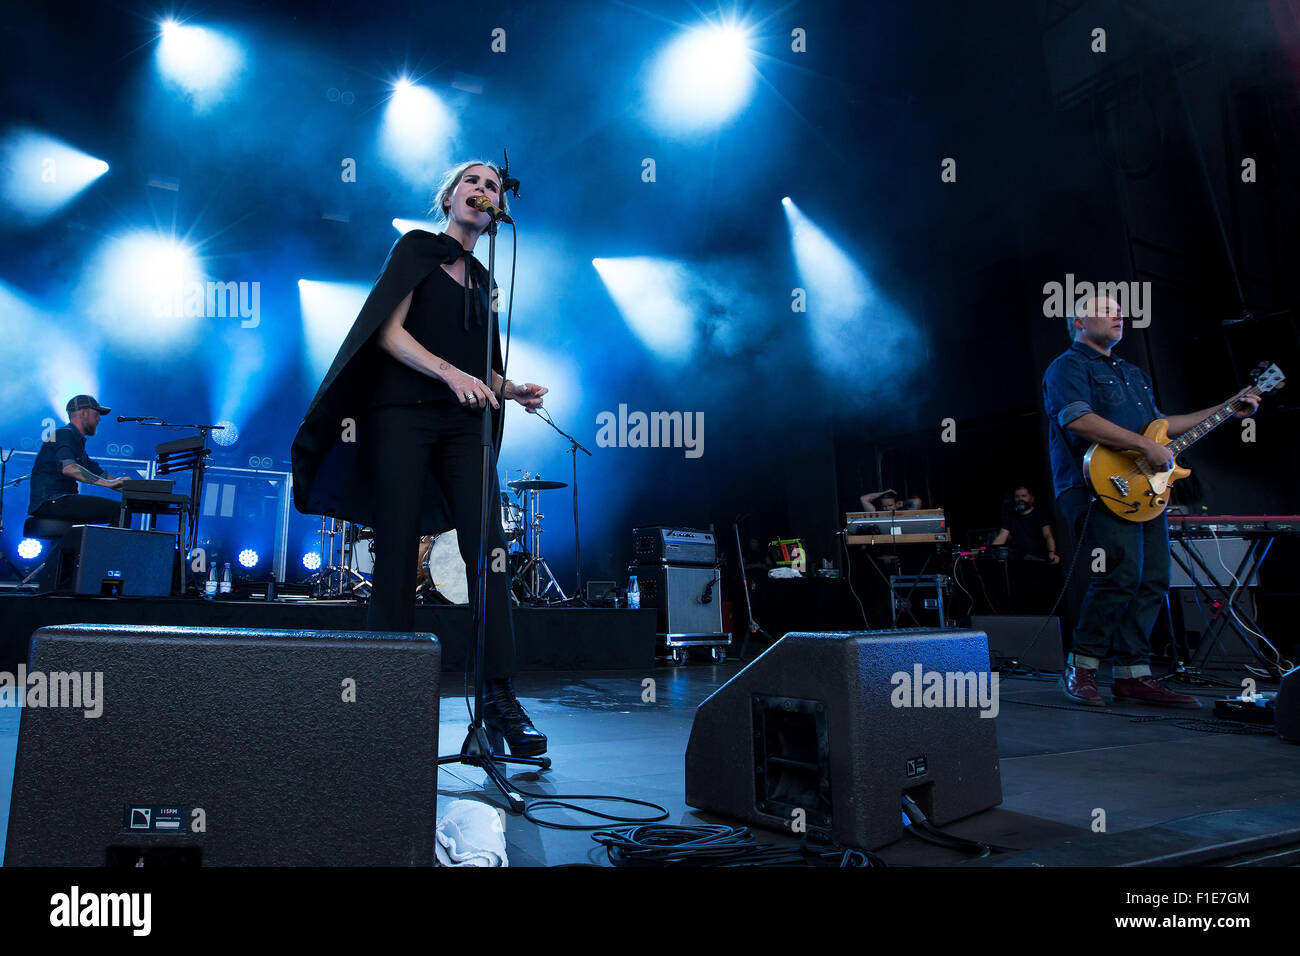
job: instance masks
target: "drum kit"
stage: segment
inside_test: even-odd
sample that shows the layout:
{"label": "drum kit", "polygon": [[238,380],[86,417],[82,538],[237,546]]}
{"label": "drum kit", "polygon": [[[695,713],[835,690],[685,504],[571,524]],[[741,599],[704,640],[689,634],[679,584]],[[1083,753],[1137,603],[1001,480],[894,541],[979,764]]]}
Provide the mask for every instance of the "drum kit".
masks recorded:
{"label": "drum kit", "polygon": [[[516,604],[545,605],[569,600],[542,555],[543,514],[540,508],[540,492],[568,487],[568,483],[543,479],[525,471],[522,478],[505,484],[517,499],[502,491],[499,510],[502,534],[506,543],[512,598]],[[374,568],[374,531],[361,525],[331,518],[322,518],[320,534],[320,568],[309,580],[314,598],[368,600]],[[457,531],[453,529],[441,534],[421,536],[416,570],[416,602],[436,604],[469,604],[469,595],[465,565],[461,555]]]}

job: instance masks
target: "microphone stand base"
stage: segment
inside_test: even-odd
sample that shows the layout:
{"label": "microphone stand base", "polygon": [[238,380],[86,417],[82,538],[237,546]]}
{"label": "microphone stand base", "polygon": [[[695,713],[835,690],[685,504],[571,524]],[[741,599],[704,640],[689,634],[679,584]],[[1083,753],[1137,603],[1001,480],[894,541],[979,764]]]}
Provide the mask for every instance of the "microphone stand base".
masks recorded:
{"label": "microphone stand base", "polygon": [[469,724],[467,735],[458,754],[438,757],[438,765],[457,763],[482,769],[505,797],[513,813],[522,813],[524,809],[524,800],[509,784],[499,764],[517,764],[535,767],[541,770],[548,770],[551,765],[550,757],[519,757],[494,754],[487,730],[483,723]]}

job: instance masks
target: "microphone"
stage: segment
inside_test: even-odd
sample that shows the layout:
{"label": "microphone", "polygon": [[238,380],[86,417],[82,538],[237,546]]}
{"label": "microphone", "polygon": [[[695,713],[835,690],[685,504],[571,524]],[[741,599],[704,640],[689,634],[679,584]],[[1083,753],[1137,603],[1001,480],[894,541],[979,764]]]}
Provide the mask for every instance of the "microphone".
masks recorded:
{"label": "microphone", "polygon": [[116,420],[119,422],[142,422],[146,420],[144,417],[132,417],[118,416]]}
{"label": "microphone", "polygon": [[503,196],[508,191],[512,192],[517,199],[519,192],[520,180],[510,177],[509,172],[509,166],[508,151],[503,146],[503,157],[504,161],[503,166],[499,171],[501,178],[501,192]]}
{"label": "microphone", "polygon": [[513,225],[513,219],[493,204],[484,196],[476,196],[469,200],[469,204],[475,208],[481,211],[490,213],[495,221],[502,221]]}

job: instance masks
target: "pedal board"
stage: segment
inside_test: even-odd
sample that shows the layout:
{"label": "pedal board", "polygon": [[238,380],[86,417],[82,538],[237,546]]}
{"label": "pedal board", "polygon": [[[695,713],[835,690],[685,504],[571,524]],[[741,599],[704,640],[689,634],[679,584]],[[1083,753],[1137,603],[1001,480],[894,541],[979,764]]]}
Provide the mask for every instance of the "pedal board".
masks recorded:
{"label": "pedal board", "polygon": [[1214,703],[1214,710],[1216,718],[1275,726],[1275,694],[1257,694],[1250,698],[1239,697],[1216,699]]}

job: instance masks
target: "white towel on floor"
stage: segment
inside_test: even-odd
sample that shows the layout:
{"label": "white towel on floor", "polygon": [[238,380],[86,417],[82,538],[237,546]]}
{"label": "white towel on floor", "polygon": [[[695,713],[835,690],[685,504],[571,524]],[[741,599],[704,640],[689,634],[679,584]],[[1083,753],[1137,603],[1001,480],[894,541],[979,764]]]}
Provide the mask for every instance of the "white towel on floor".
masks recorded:
{"label": "white towel on floor", "polygon": [[503,821],[495,808],[475,800],[455,800],[447,808],[436,827],[436,854],[439,864],[446,866],[508,867]]}

